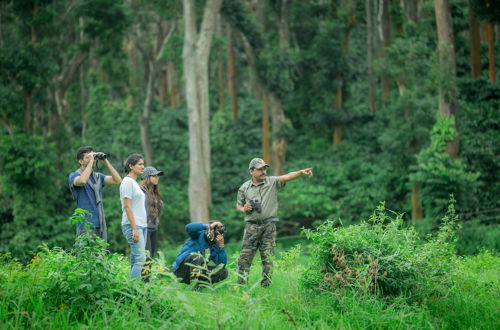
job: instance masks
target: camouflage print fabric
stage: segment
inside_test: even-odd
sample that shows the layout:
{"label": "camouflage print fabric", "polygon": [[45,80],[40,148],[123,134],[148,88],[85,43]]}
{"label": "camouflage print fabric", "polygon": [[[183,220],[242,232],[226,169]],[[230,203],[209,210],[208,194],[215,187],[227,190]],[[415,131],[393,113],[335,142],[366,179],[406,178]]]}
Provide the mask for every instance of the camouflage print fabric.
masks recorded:
{"label": "camouflage print fabric", "polygon": [[261,284],[263,286],[268,286],[271,281],[271,276],[272,262],[269,257],[274,255],[276,231],[276,224],[272,221],[271,223],[261,224],[257,224],[247,223],[244,230],[243,243],[242,249],[238,261],[238,275],[239,273],[238,283],[242,284],[246,284],[251,265],[257,249],[259,250],[263,269]]}

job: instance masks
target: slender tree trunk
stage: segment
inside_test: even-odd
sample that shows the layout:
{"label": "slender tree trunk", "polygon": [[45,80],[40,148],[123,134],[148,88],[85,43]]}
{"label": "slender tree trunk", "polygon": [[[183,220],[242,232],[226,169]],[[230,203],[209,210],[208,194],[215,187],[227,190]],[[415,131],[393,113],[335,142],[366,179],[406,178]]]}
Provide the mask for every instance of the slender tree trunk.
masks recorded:
{"label": "slender tree trunk", "polygon": [[[225,112],[225,85],[226,81],[225,76],[225,69],[224,60],[222,54],[216,60],[217,73],[218,89],[219,109],[221,112]],[[217,34],[222,36],[223,32],[223,23],[221,15],[219,13],[218,17],[217,30]],[[229,30],[229,23],[227,27]]]}
{"label": "slender tree trunk", "polygon": [[196,27],[196,13],[194,0],[183,0],[184,24],[184,37],[183,56],[184,72],[186,80],[186,94],[189,124],[189,141],[190,163],[189,186],[188,190],[191,221],[208,223],[209,217],[209,206],[211,202],[210,183],[210,156],[208,78],[208,61],[212,37],[215,27],[216,18],[221,6],[222,0],[210,0],[206,2],[199,36]]}
{"label": "slender tree trunk", "polygon": [[28,134],[31,133],[32,121],[32,111],[33,113],[32,98],[31,91],[24,91],[23,94],[25,106],[24,109],[24,131],[28,133]]}
{"label": "slender tree trunk", "polygon": [[[453,29],[451,15],[448,0],[434,0],[438,40],[438,48],[440,67],[443,79],[448,82],[440,88],[439,105],[439,112],[442,117],[449,118],[453,117],[455,120],[455,130],[456,128],[456,60]],[[455,138],[447,143],[446,151],[450,158],[457,158],[459,147],[458,133]]]}
{"label": "slender tree trunk", "polygon": [[227,27],[227,53],[228,75],[228,93],[230,97],[231,101],[232,117],[233,121],[238,119],[238,105],[237,98],[236,75],[236,69],[234,45],[234,33],[232,28],[229,24]]}
{"label": "slender tree trunk", "polygon": [[412,220],[413,224],[423,219],[423,210],[422,205],[420,199],[420,185],[416,183],[415,182],[412,186],[411,205],[412,203]]}
{"label": "slender tree trunk", "polygon": [[[338,75],[336,79],[336,83],[337,85],[336,89],[335,102],[335,110],[337,113],[341,113],[343,111],[342,106],[343,108],[343,91],[342,93],[343,85],[343,79],[341,75]],[[342,127],[341,125],[338,121],[334,126],[333,134],[332,139],[333,137],[333,144],[336,145],[341,143],[342,141]]]}
{"label": "slender tree trunk", "polygon": [[4,2],[0,2],[0,48],[2,48],[4,47],[3,32],[3,21],[4,5],[5,7]]}
{"label": "slender tree trunk", "polygon": [[[82,127],[81,130],[81,140],[84,145],[86,138],[87,120],[87,114],[86,110],[87,94],[85,83],[85,70],[82,64],[79,69],[79,76],[80,98],[80,110]],[[82,16],[79,20],[80,29],[80,42],[83,42],[84,38],[84,29],[83,31],[84,20]]]}
{"label": "slender tree trunk", "polygon": [[272,149],[273,151],[271,155],[272,174],[277,176],[283,174],[285,161],[286,161],[287,141],[285,137],[281,135],[280,129],[281,131],[282,126],[285,122],[285,116],[283,108],[281,99],[271,92],[267,93],[269,100],[269,104],[270,110],[273,129]]}
{"label": "slender tree trunk", "polygon": [[35,44],[37,42],[38,38],[38,33],[35,26],[36,18],[38,14],[38,4],[35,0],[35,2],[33,2],[32,14],[32,18],[31,35],[31,40],[32,44]]}
{"label": "slender tree trunk", "polygon": [[221,112],[225,112],[225,74],[224,61],[220,58],[218,59],[217,60],[217,67],[218,83],[218,87],[219,109]]}
{"label": "slender tree trunk", "polygon": [[492,23],[486,20],[485,25],[485,38],[488,45],[488,49],[489,77],[490,81],[494,83],[496,82],[496,74],[495,51],[495,32],[494,27]]}
{"label": "slender tree trunk", "polygon": [[168,92],[167,75],[167,71],[166,64],[162,62],[160,74],[161,79],[160,90],[160,100],[162,105],[163,105],[167,104],[169,97]]}
{"label": "slender tree trunk", "polygon": [[155,82],[163,50],[174,30],[176,26],[172,25],[166,34],[163,28],[161,18],[160,18],[157,24],[157,36],[154,48],[147,53],[143,54],[147,64],[146,73],[146,81],[147,81],[142,112],[139,118],[141,137],[141,142],[146,164],[152,164],[153,160],[153,150],[150,139],[150,116],[152,108],[152,104],[154,97],[154,90]]}
{"label": "slender tree trunk", "polygon": [[177,93],[175,79],[175,67],[173,62],[169,60],[168,65],[168,70],[167,77],[169,89],[170,101],[170,105],[174,110],[177,106],[177,102],[176,101],[177,97]]}
{"label": "slender tree trunk", "polygon": [[368,99],[369,108],[372,113],[375,112],[375,82],[373,70],[373,60],[372,62],[373,54],[373,41],[372,18],[372,14],[370,5],[372,0],[365,0],[365,4],[367,25],[367,59],[368,81],[368,88],[369,92]]}
{"label": "slender tree trunk", "polygon": [[[390,8],[390,0],[379,0],[379,7],[377,20],[378,22],[379,31],[380,47],[381,45],[380,51],[381,57],[384,57],[384,48],[390,45],[391,39],[391,19],[389,10]],[[384,103],[387,101],[389,95],[390,89],[390,79],[384,73],[381,78],[382,90],[382,99]]]}
{"label": "slender tree trunk", "polygon": [[145,100],[144,101],[142,114],[140,116],[140,128],[142,151],[143,149],[146,164],[152,164],[153,158],[153,151],[150,140],[150,130],[149,126],[151,109],[152,105],[153,95],[153,88],[155,72],[155,67],[153,58],[147,61],[148,65],[148,70],[146,90]]}
{"label": "slender tree trunk", "polygon": [[280,48],[283,49],[289,49],[290,45],[289,19],[289,1],[287,0],[281,0],[280,16],[279,19],[280,21],[278,27],[279,25],[279,33],[280,39],[279,37]]}
{"label": "slender tree trunk", "polygon": [[418,23],[418,4],[419,0],[400,0],[400,3],[405,15],[407,19],[408,20],[414,23]]}
{"label": "slender tree trunk", "polygon": [[[346,18],[346,27],[345,27],[342,39],[342,57],[347,58],[349,51],[349,36],[351,31],[354,27],[356,23],[356,18],[355,14],[356,2],[349,0],[343,0],[342,2],[344,10],[347,10],[345,20]],[[345,80],[342,74],[338,74],[336,78],[335,112],[340,113],[344,113],[344,88]],[[343,128],[339,120],[334,126],[333,133],[333,144],[336,145],[342,142],[342,132]]]}
{"label": "slender tree trunk", "polygon": [[270,142],[269,131],[270,127],[269,116],[270,113],[269,108],[269,96],[265,93],[263,97],[262,112],[262,142],[263,158],[268,165],[271,161],[270,152]]}
{"label": "slender tree trunk", "polygon": [[480,31],[479,24],[474,12],[472,4],[472,0],[468,0],[469,17],[468,15],[469,20],[470,52],[471,74],[473,78],[477,78],[482,75],[481,56]]}

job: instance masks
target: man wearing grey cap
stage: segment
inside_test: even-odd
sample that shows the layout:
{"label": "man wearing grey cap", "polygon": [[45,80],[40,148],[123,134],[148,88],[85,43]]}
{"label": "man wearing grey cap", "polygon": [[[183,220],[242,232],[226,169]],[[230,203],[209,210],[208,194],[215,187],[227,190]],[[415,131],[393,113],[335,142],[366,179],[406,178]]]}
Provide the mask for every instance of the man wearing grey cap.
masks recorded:
{"label": "man wearing grey cap", "polygon": [[278,190],[284,187],[287,182],[295,179],[303,175],[313,176],[312,168],[309,168],[289,173],[281,176],[266,176],[266,171],[269,165],[259,158],[253,158],[249,164],[249,172],[252,178],[241,185],[238,191],[236,209],[245,215],[245,225],[242,248],[238,262],[238,283],[245,284],[247,280],[253,258],[257,250],[260,252],[263,270],[261,285],[264,287],[268,287],[271,281],[271,275],[272,263],[269,257],[274,255],[276,228],[278,205],[277,194]]}

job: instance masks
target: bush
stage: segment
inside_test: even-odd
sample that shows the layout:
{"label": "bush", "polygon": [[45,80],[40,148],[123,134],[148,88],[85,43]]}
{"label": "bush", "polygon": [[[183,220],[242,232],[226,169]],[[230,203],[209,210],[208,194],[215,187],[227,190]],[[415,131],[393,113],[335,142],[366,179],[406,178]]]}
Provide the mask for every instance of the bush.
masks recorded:
{"label": "bush", "polygon": [[[74,321],[80,321],[91,315],[95,315],[100,313],[113,312],[110,306],[121,306],[132,310],[146,320],[151,314],[160,319],[166,319],[173,314],[174,309],[170,300],[159,299],[159,292],[155,292],[141,282],[129,279],[128,267],[124,267],[123,256],[109,253],[106,248],[107,244],[99,238],[88,235],[79,235],[76,240],[74,247],[68,252],[60,248],[49,249],[47,245],[42,245],[40,251],[34,256],[29,264],[25,266],[4,255],[0,260],[1,287],[0,304],[3,310],[0,314],[0,323],[15,320],[15,324],[11,324],[14,328],[30,326],[30,318],[14,318],[19,314],[29,314],[35,311],[52,314],[63,310]],[[73,217],[74,221],[82,220],[83,210],[77,209]]]}
{"label": "bush", "polygon": [[301,282],[307,288],[320,292],[325,291],[332,292],[338,297],[342,297],[347,289],[369,295],[392,296],[403,294],[418,300],[440,289],[437,283],[450,284],[450,271],[454,264],[454,229],[456,218],[453,202],[449,208],[449,214],[443,218],[443,223],[437,235],[425,243],[421,242],[414,228],[403,228],[402,215],[385,209],[384,203],[381,203],[367,221],[347,227],[335,227],[333,221],[327,221],[315,230],[305,230],[306,236],[314,242],[311,266],[302,273]]}

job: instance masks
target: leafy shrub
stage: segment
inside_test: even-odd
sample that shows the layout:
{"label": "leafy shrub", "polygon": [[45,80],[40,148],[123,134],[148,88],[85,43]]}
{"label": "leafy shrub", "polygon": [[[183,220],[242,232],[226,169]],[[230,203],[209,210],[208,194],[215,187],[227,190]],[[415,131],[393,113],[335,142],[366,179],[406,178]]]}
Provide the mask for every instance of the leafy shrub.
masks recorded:
{"label": "leafy shrub", "polygon": [[369,295],[394,296],[405,293],[414,298],[424,297],[439,288],[436,283],[450,283],[449,272],[454,263],[454,229],[456,218],[453,202],[451,203],[448,215],[443,218],[443,224],[437,235],[425,243],[421,242],[414,228],[403,228],[402,215],[387,210],[382,202],[366,222],[346,227],[335,227],[333,221],[325,221],[317,230],[305,230],[306,236],[314,242],[311,266],[302,273],[301,281],[304,286],[313,290],[332,292],[341,298],[347,289]]}
{"label": "leafy shrub", "polygon": [[[4,316],[26,313],[42,308],[50,313],[65,310],[74,320],[83,320],[86,316],[104,312],[111,305],[119,305],[133,310],[144,318],[152,314],[159,318],[168,318],[174,311],[171,300],[159,299],[158,293],[145,286],[142,282],[130,279],[121,255],[109,253],[106,248],[107,244],[99,238],[84,234],[77,237],[74,247],[69,251],[58,248],[49,249],[47,245],[42,245],[40,250],[25,267],[14,260],[9,260],[4,257],[2,263],[0,287],[2,288],[0,298]],[[77,209],[72,221],[82,220],[83,210]],[[29,318],[15,325],[28,325]]]}

